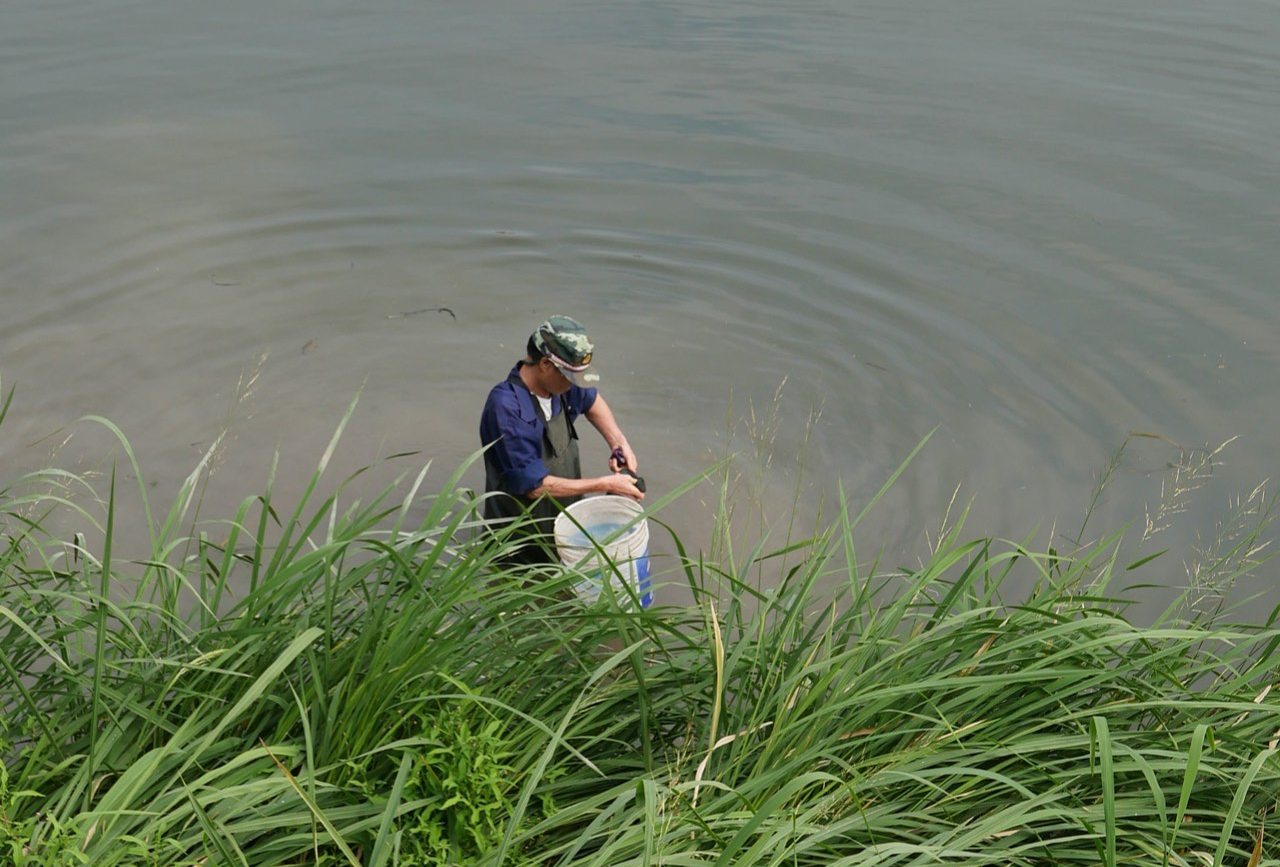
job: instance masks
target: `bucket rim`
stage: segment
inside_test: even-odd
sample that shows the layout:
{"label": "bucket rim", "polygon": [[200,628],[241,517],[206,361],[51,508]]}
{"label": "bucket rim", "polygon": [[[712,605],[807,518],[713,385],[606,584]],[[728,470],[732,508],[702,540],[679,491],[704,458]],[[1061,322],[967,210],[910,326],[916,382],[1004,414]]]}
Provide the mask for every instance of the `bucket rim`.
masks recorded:
{"label": "bucket rim", "polygon": [[593,495],[584,495],[563,509],[562,512],[572,512],[586,507],[604,502],[618,505],[637,515],[642,515],[644,511],[644,506],[636,500],[615,494],[597,494]]}
{"label": "bucket rim", "polygon": [[[556,517],[554,524],[554,537],[557,548],[580,553],[576,560],[583,560],[598,551],[604,551],[609,546],[623,542],[644,528],[647,537],[647,513],[639,503],[629,498],[613,495],[599,495],[578,500],[561,511]],[[610,506],[617,506],[627,513],[621,525],[598,539],[589,532],[586,524],[577,513],[608,499]],[[569,544],[569,537],[575,531],[588,541],[588,546]]]}
{"label": "bucket rim", "polygon": [[606,501],[612,506],[616,506],[627,512],[628,516],[621,529],[636,526],[647,522],[648,514],[640,503],[626,497],[605,494],[596,496],[583,497],[561,510],[554,520],[557,528],[563,523],[570,524],[585,532],[585,528],[578,517],[578,512]]}

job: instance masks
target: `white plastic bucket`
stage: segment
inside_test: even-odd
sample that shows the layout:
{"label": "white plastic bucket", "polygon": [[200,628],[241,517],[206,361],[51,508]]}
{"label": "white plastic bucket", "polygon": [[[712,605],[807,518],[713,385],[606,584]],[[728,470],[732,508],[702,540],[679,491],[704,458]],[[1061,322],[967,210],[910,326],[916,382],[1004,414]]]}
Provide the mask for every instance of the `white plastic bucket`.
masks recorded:
{"label": "white plastic bucket", "polygon": [[[578,596],[591,604],[600,598],[606,573],[610,578],[612,592],[620,604],[627,605],[633,592],[644,608],[651,607],[653,600],[649,560],[649,537],[647,520],[639,517],[643,510],[638,502],[621,496],[603,495],[583,499],[571,505],[556,518],[554,529],[556,548],[562,564],[583,573],[585,577],[575,586]],[[601,551],[613,565],[601,562],[599,555]]]}

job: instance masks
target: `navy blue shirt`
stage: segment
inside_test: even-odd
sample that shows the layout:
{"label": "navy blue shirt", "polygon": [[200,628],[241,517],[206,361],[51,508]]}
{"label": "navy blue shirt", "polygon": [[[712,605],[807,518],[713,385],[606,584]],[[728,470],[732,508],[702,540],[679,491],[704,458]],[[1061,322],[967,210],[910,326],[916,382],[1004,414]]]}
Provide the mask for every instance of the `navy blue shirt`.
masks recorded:
{"label": "navy blue shirt", "polygon": [[[483,446],[493,444],[486,453],[486,462],[497,468],[501,475],[503,490],[520,497],[540,486],[549,472],[542,458],[542,448],[545,426],[534,402],[536,398],[523,386],[505,380],[492,388],[485,403],[480,422],[480,439]],[[597,398],[597,389],[574,386],[565,394],[552,396],[552,418],[562,411],[567,413],[571,423],[591,408]],[[521,365],[517,364],[509,375],[517,375]]]}

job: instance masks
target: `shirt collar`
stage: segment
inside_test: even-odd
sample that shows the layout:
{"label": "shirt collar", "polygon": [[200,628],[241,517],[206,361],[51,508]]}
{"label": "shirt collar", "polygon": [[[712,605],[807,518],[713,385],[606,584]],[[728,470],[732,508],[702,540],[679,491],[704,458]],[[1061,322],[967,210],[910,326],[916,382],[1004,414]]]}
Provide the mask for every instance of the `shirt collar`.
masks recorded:
{"label": "shirt collar", "polygon": [[[539,420],[540,416],[535,404],[537,397],[522,381],[519,386],[512,383],[512,388],[516,395],[521,418],[527,421]],[[553,416],[556,412],[559,396],[551,394],[551,412],[548,416]],[[521,366],[525,366],[525,362],[519,360],[508,375],[518,377]]]}

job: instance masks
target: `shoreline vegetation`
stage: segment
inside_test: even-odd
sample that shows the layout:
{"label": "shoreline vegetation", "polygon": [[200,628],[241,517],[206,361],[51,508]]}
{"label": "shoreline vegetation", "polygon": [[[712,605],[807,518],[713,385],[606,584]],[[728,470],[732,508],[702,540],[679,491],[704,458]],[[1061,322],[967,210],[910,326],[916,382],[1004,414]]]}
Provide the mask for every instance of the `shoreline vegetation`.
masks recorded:
{"label": "shoreline vegetation", "polygon": [[[1135,623],[1122,583],[1167,581],[1178,565],[1113,533],[1065,552],[964,534],[964,510],[932,542],[918,569],[881,568],[854,543],[859,520],[873,504],[839,502],[827,527],[774,548],[762,540],[746,555],[704,556],[661,523],[661,506],[714,476],[714,468],[649,507],[677,555],[653,564],[656,582],[678,582],[694,604],[637,611],[614,597],[588,607],[568,593],[574,575],[514,575],[496,566],[505,542],[478,533],[477,499],[459,484],[465,464],[433,495],[422,491],[425,469],[362,503],[320,492],[332,444],[297,505],[273,502],[270,483],[224,520],[197,516],[206,463],[194,470],[167,513],[145,512],[151,556],[124,561],[112,553],[124,469],[99,483],[53,468],[0,484],[0,865],[166,865],[404,865],[609,865],[1277,865],[1280,789],[1280,629],[1274,609],[1200,604],[1206,586],[1223,587],[1265,562],[1271,500],[1250,498],[1253,528],[1232,534],[1193,587],[1148,625]],[[123,432],[100,419],[119,439],[145,504],[147,490]],[[88,536],[52,532],[68,516],[94,529]],[[777,575],[776,586],[761,590],[760,573]]]}

